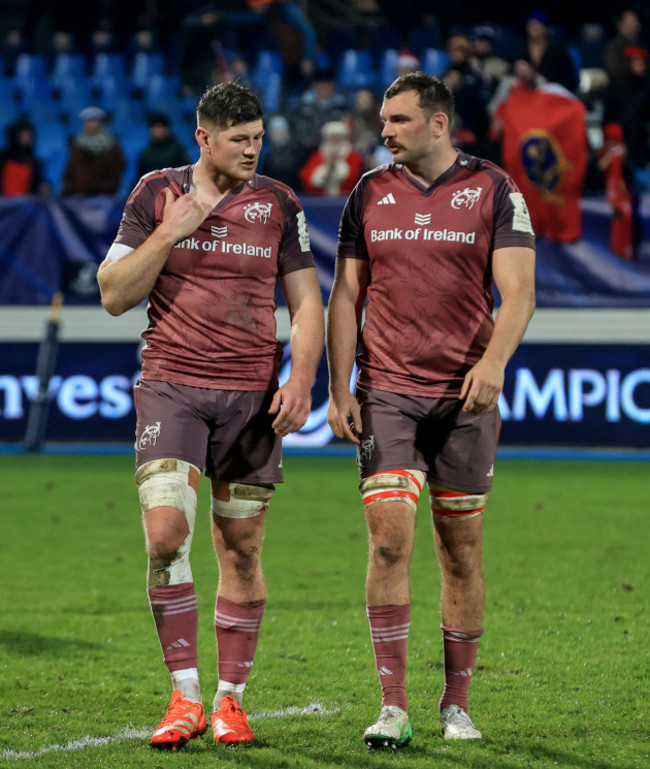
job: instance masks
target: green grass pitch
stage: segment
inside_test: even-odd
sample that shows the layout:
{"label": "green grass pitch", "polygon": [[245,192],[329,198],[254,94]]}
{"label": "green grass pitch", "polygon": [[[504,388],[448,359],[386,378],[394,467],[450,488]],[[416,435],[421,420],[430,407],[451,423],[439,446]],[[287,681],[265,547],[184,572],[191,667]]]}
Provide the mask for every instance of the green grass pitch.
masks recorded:
{"label": "green grass pitch", "polygon": [[[433,550],[426,495],[421,500],[412,576],[412,615],[408,678],[414,738],[410,746],[395,753],[367,753],[361,734],[378,713],[379,695],[364,607],[366,535],[352,458],[285,458],[285,480],[270,506],[263,558],[270,599],[245,703],[257,741],[239,750],[215,745],[208,734],[179,753],[161,754],[147,748],[148,736],[163,714],[171,691],[146,601],[144,547],[131,457],[9,455],[0,459],[2,534],[0,541],[0,765],[7,769],[125,767],[186,769],[227,765],[257,769],[321,769],[331,767],[405,767],[409,769],[517,769],[521,768],[634,769],[650,766],[648,731],[649,676],[648,467],[643,464],[499,460],[485,518],[486,628],[471,694],[470,711],[485,737],[480,743],[445,743],[438,734],[437,711],[442,675],[438,605],[439,573]],[[200,612],[200,668],[206,703],[211,701],[216,681],[216,655],[212,619],[217,573],[209,535],[208,486],[203,479],[193,557]]]}

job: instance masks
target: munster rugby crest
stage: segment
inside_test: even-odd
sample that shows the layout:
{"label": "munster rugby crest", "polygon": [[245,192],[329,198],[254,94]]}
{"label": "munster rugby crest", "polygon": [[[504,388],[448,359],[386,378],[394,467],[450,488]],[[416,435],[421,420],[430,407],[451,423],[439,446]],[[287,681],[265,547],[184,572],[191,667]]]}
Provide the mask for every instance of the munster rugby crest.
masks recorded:
{"label": "munster rugby crest", "polygon": [[250,223],[260,222],[265,224],[270,217],[273,204],[271,203],[262,203],[258,201],[256,202],[245,206],[245,219]]}
{"label": "munster rugby crest", "polygon": [[565,173],[571,168],[571,164],[566,160],[558,143],[551,133],[538,129],[527,132],[520,141],[521,160],[527,176],[530,181],[537,189],[545,200],[559,205],[564,202],[564,197],[557,192]]}
{"label": "munster rugby crest", "polygon": [[471,189],[467,187],[465,189],[456,191],[452,196],[451,205],[455,209],[466,208],[471,210],[479,199],[483,189],[482,187],[478,187],[475,189]]}

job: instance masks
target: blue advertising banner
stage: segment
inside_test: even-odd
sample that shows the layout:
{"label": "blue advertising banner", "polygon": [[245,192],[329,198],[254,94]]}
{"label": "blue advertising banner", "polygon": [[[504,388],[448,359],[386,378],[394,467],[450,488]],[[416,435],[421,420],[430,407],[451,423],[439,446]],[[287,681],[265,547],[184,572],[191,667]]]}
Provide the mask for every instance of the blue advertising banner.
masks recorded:
{"label": "blue advertising banner", "polygon": [[[124,199],[98,196],[84,199],[64,198],[0,198],[0,305],[48,305],[56,291],[63,291],[66,305],[97,305],[99,294],[95,277],[98,264],[102,261],[115,236],[120,221]],[[544,238],[537,239],[536,289],[538,307],[650,308],[650,195],[644,195],[639,207],[639,228],[641,235],[636,261],[629,262],[613,254],[608,246],[612,212],[605,199],[598,197],[581,200],[584,236],[575,243],[552,243]],[[324,301],[328,299],[333,279],[338,225],[344,202],[343,198],[312,198],[301,196],[310,232],[312,246]],[[396,253],[407,244],[396,242]],[[277,302],[284,304],[280,291]]]}
{"label": "blue advertising banner", "polygon": [[[522,344],[510,363],[500,406],[503,423],[501,437],[501,446],[629,447],[650,448],[650,346],[638,344]],[[139,343],[80,343],[62,343],[55,375],[50,384],[50,403],[47,440],[57,442],[130,443],[133,439],[135,420],[131,389],[139,374]],[[24,438],[30,404],[38,394],[38,380],[34,373],[38,349],[37,343],[0,343],[0,443],[20,442]],[[313,394],[313,411],[301,432],[285,439],[285,446],[324,446],[333,440],[327,422],[327,371],[323,358]],[[290,360],[286,352],[281,372],[281,381],[287,377]]]}

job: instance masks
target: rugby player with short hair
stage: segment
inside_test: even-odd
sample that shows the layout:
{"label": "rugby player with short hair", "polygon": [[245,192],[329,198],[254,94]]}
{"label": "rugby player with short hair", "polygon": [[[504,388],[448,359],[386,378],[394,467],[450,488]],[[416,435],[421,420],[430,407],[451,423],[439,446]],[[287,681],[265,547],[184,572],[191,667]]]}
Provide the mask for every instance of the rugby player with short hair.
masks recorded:
{"label": "rugby player with short hair", "polygon": [[[329,423],[335,435],[357,444],[361,494],[370,536],[366,596],[371,636],[383,697],[379,719],[364,732],[369,747],[406,745],[412,735],[406,690],[407,643],[411,618],[409,568],[414,543],[416,507],[423,484],[428,482],[436,547],[442,575],[441,605],[445,684],[439,705],[442,733],[446,739],[477,739],[482,736],[468,715],[468,694],[483,625],[484,583],[482,572],[482,514],[491,485],[500,424],[497,403],[503,386],[505,366],[521,340],[534,309],[534,236],[524,199],[509,176],[494,164],[455,150],[450,133],[454,110],[451,92],[441,80],[419,72],[399,76],[386,90],[381,110],[383,138],[395,161],[366,172],[348,199],[341,219],[334,286],[329,302],[327,346],[330,371]],[[493,322],[493,280],[503,299]],[[356,356],[359,369],[355,395],[350,394],[350,380]]]}
{"label": "rugby player with short hair", "polygon": [[[303,210],[292,189],[256,172],[264,133],[262,109],[256,95],[239,84],[231,82],[208,87],[198,104],[196,138],[201,154],[196,164],[153,171],[140,179],[127,201],[117,236],[98,272],[103,305],[110,314],[118,316],[148,298],[148,326],[143,333],[142,374],[134,389],[137,418],[135,445],[137,482],[148,555],[147,590],[164,661],[172,677],[172,701],[150,742],[153,748],[178,749],[207,730],[197,667],[197,602],[190,561],[201,470],[211,479],[212,530],[220,574],[214,619],[218,652],[218,683],[211,720],[215,740],[229,744],[254,739],[241,703],[254,658],[267,596],[260,558],[266,512],[276,483],[282,481],[281,438],[303,426],[311,410],[311,390],[325,342],[323,306]],[[276,338],[275,289],[279,277],[291,318],[291,377],[279,388],[278,369],[283,349]]]}

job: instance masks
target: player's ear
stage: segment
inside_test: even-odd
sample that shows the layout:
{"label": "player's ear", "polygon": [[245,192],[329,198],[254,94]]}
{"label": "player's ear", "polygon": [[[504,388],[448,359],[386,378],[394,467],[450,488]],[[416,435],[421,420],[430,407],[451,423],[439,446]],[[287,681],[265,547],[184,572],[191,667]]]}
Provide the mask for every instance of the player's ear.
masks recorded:
{"label": "player's ear", "polygon": [[206,127],[199,125],[195,132],[195,137],[199,146],[201,150],[209,150],[211,136],[210,132]]}
{"label": "player's ear", "polygon": [[435,137],[438,138],[446,133],[449,133],[450,129],[449,118],[444,112],[434,112],[429,121],[432,132]]}

